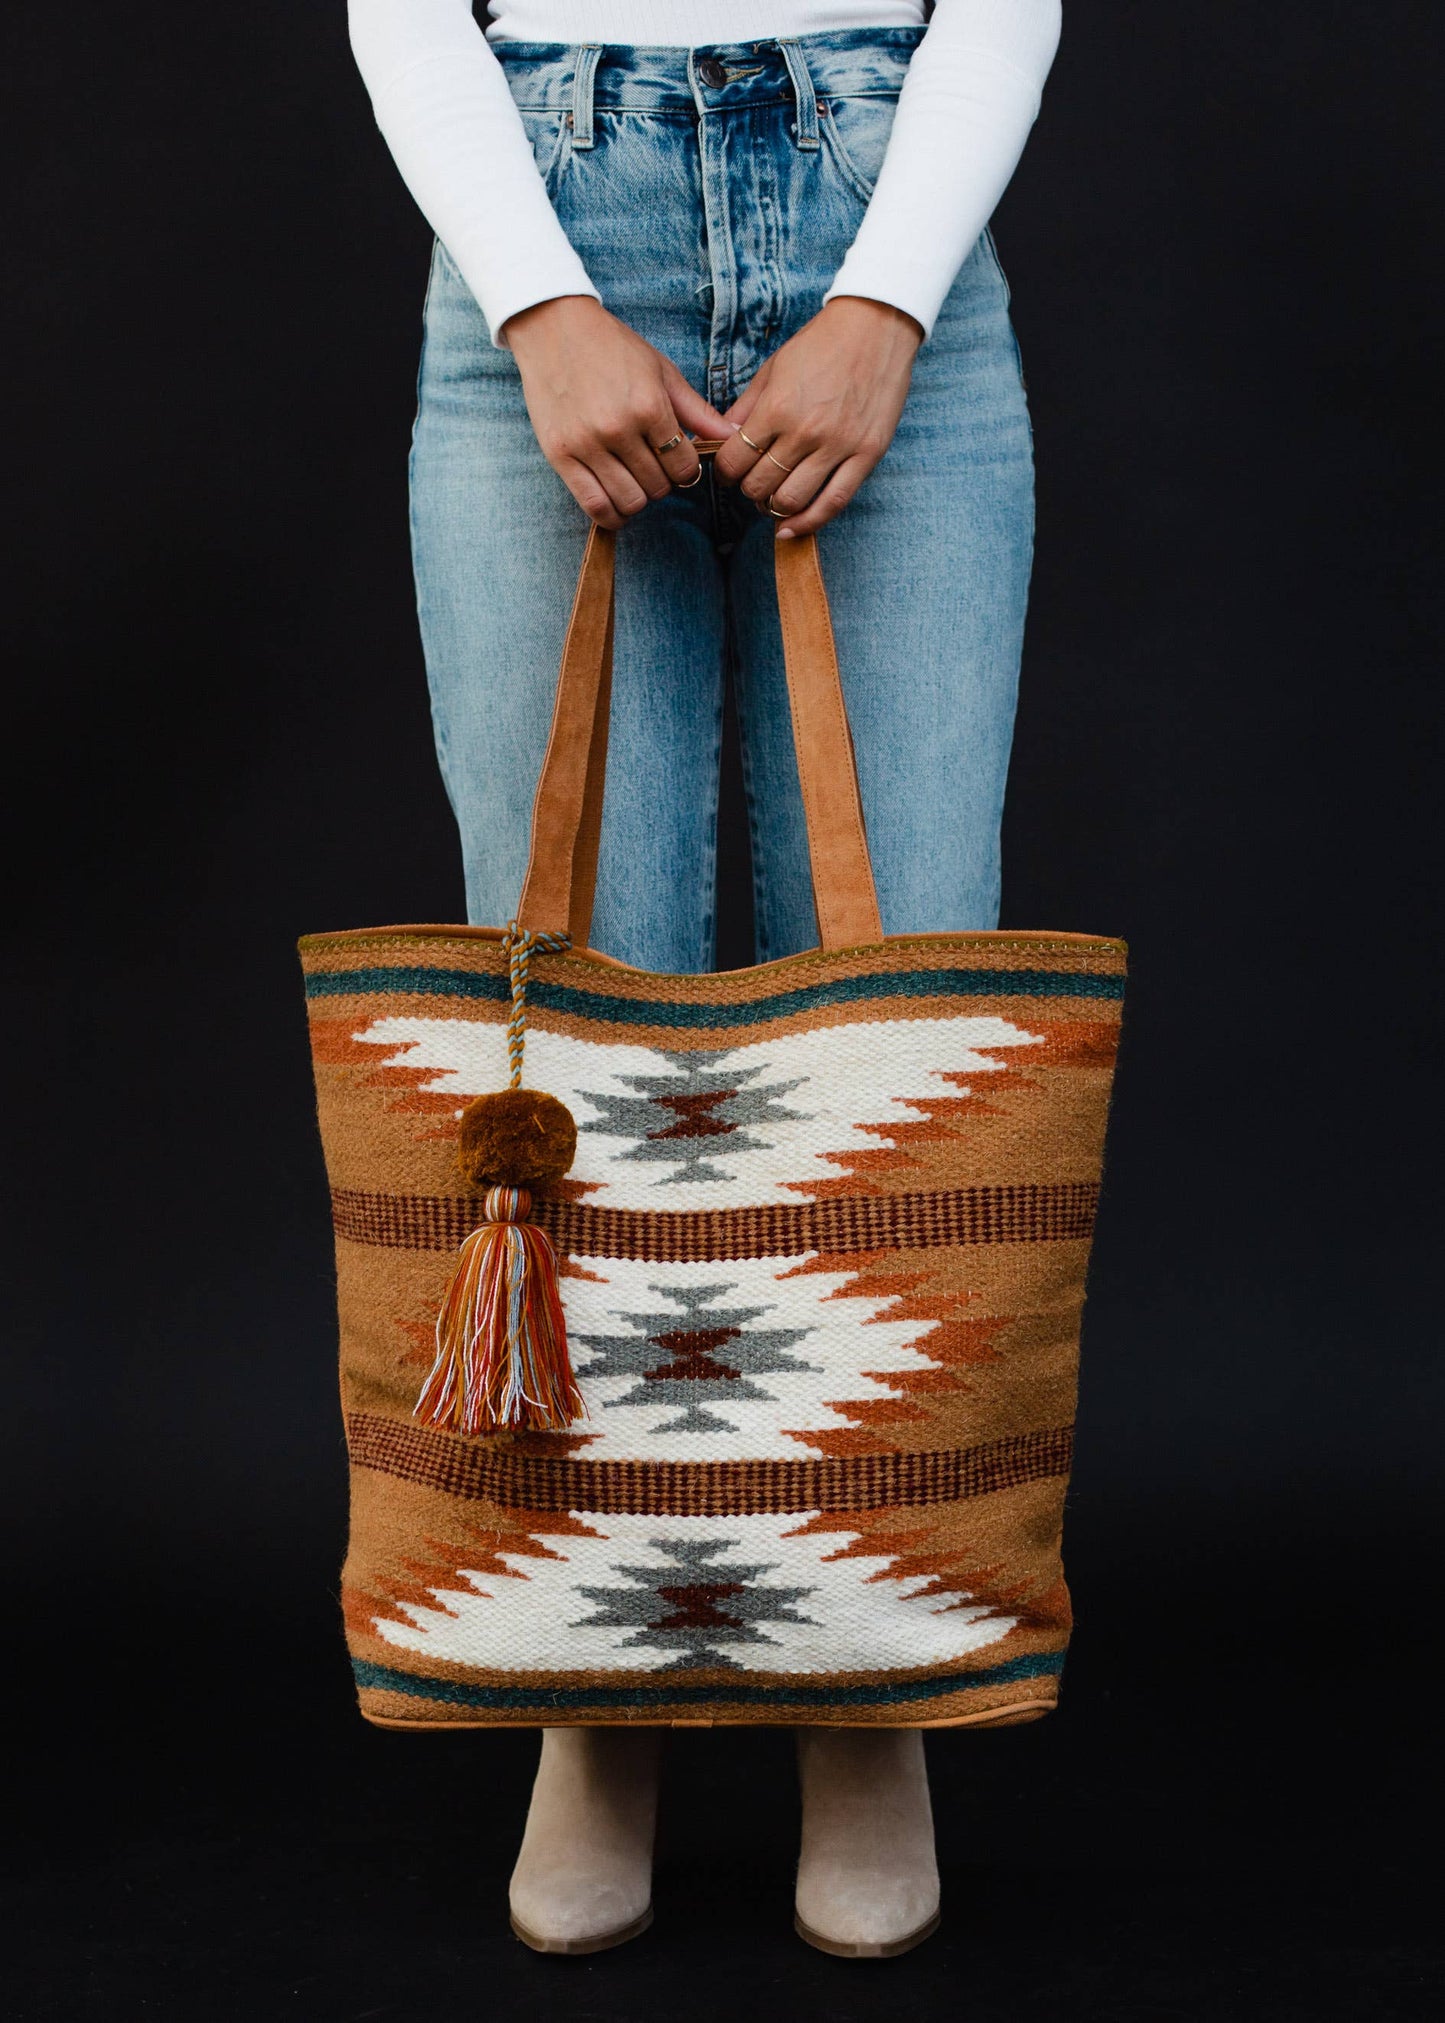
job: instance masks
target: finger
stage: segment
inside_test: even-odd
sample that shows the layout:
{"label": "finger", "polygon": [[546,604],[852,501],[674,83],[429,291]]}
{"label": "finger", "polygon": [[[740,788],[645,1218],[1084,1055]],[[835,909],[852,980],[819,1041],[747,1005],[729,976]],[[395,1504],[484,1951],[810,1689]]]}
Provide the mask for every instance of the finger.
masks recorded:
{"label": "finger", "polygon": [[[779,481],[770,494],[758,500],[759,507],[775,517],[798,515],[810,504],[838,467],[836,455],[821,450],[803,458],[791,474],[772,473]],[[765,461],[758,469],[767,468]]]}
{"label": "finger", "polygon": [[806,509],[780,523],[777,530],[779,539],[790,539],[815,531],[837,515],[851,500],[877,461],[865,456],[854,456],[839,467]]}
{"label": "finger", "polygon": [[772,360],[767,360],[761,367],[748,387],[728,409],[723,418],[727,426],[727,439],[716,457],[717,474],[725,483],[738,484],[760,455],[757,444],[767,442],[777,430],[767,426],[760,405],[766,392]]}
{"label": "finger", "polygon": [[[647,405],[601,431],[596,455],[587,455],[593,470],[602,475],[600,458],[609,458],[621,466],[642,494],[644,502],[661,500],[671,490],[671,481],[657,456],[656,447],[678,434],[669,404],[659,390]],[[602,479],[620,509],[627,511],[641,510],[619,498],[607,478]]]}
{"label": "finger", "polygon": [[644,501],[656,501],[668,495],[673,486],[653,445],[669,439],[669,435],[661,432],[664,426],[661,422],[649,422],[645,429],[613,446],[612,453],[628,472],[644,495]]}
{"label": "finger", "polygon": [[599,446],[588,453],[588,467],[608,496],[615,510],[626,519],[634,516],[648,504],[648,495],[627,464],[622,459]]}
{"label": "finger", "polygon": [[759,464],[776,431],[767,424],[764,409],[762,414],[749,417],[749,422],[731,435],[717,454],[716,463],[719,477],[726,483],[746,486],[746,481]]}
{"label": "finger", "polygon": [[695,483],[700,473],[701,465],[695,448],[683,431],[680,418],[669,408],[655,424],[651,444],[653,453],[668,485],[688,489]]}
{"label": "finger", "polygon": [[664,379],[668,396],[677,421],[683,429],[708,441],[724,438],[733,432],[727,418],[695,391],[671,360],[664,359]]}
{"label": "finger", "polygon": [[681,489],[690,489],[697,483],[701,470],[701,463],[693,443],[678,431],[678,438],[675,442],[669,439],[667,448],[659,448],[658,459],[671,484]]}
{"label": "finger", "polygon": [[817,443],[810,445],[782,434],[764,447],[741,482],[742,492],[756,503],[762,503],[777,492],[811,455],[822,456],[825,465],[824,477],[842,461],[842,453],[836,450],[830,453]]}
{"label": "finger", "polygon": [[621,527],[623,520],[605,489],[589,468],[574,459],[565,459],[554,466],[584,512],[599,526],[615,531]]}

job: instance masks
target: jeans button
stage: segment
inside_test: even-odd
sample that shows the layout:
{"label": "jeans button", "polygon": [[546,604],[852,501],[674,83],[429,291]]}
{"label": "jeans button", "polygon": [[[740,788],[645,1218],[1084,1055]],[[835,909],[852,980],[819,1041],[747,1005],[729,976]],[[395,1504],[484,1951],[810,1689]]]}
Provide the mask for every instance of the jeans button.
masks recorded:
{"label": "jeans button", "polygon": [[722,63],[712,57],[704,57],[697,64],[697,75],[700,82],[706,87],[713,90],[720,89],[727,81],[727,73]]}

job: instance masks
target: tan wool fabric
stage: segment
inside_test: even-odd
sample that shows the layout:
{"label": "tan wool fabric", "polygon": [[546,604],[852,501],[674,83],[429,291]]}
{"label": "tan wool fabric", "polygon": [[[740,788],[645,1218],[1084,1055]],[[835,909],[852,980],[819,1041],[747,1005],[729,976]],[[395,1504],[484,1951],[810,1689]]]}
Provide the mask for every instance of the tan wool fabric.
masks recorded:
{"label": "tan wool fabric", "polygon": [[572,1361],[587,1413],[562,1432],[464,1437],[419,1423],[412,1409],[433,1357],[436,1316],[457,1249],[481,1211],[457,1164],[459,1117],[471,1099],[507,1084],[508,960],[496,931],[420,927],[310,937],[303,946],[320,1119],[333,1200],[352,1515],[343,1604],[362,1708],[375,1722],[421,1726],[602,1722],[948,1724],[1028,1719],[1054,1704],[1070,1625],[1059,1538],[1072,1446],[1079,1325],[1123,991],[1123,945],[1087,936],[1011,933],[899,937],[712,976],[649,976],[584,950],[531,957],[524,1082],[564,1103],[577,1123],[577,1155],[567,1176],[539,1190],[534,1216],[557,1245]]}

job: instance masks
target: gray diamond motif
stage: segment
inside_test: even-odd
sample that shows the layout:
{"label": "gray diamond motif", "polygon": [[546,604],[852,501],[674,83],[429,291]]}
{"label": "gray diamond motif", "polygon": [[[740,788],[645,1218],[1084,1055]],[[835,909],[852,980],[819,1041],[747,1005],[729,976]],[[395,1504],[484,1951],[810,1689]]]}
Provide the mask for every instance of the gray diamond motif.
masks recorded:
{"label": "gray diamond motif", "polygon": [[653,1539],[648,1543],[671,1558],[673,1565],[661,1568],[619,1565],[612,1570],[635,1584],[626,1588],[582,1588],[578,1590],[599,1612],[570,1626],[576,1628],[631,1628],[634,1633],[622,1640],[622,1647],[667,1651],[674,1654],[661,1670],[742,1669],[726,1648],[777,1644],[758,1626],[769,1623],[807,1624],[813,1620],[796,1612],[795,1605],[814,1589],[758,1586],[773,1564],[728,1564],[717,1559],[736,1550],[736,1541]]}
{"label": "gray diamond motif", "polygon": [[768,1313],[765,1307],[727,1307],[716,1304],[734,1289],[727,1283],[704,1286],[653,1285],[649,1289],[682,1308],[645,1313],[620,1313],[615,1317],[633,1331],[626,1335],[574,1335],[573,1340],[597,1353],[584,1372],[589,1381],[601,1377],[634,1377],[639,1380],[620,1396],[606,1400],[606,1408],[679,1405],[681,1415],[654,1428],[652,1434],[734,1432],[740,1429],[720,1412],[739,1401],[773,1401],[774,1393],[753,1380],[774,1374],[817,1370],[788,1352],[811,1331],[791,1328],[753,1329],[748,1325]]}
{"label": "gray diamond motif", "polygon": [[769,1149],[769,1139],[756,1135],[756,1127],[799,1119],[805,1114],[786,1108],[777,1100],[802,1085],[804,1078],[750,1087],[765,1067],[728,1068],[725,1055],[698,1051],[666,1051],[660,1056],[674,1068],[672,1075],[632,1075],[620,1077],[635,1094],[623,1096],[582,1091],[602,1115],[579,1125],[580,1130],[634,1141],[620,1158],[667,1165],[676,1170],[658,1174],[658,1185],[733,1179],[737,1176],[716,1163],[713,1155]]}

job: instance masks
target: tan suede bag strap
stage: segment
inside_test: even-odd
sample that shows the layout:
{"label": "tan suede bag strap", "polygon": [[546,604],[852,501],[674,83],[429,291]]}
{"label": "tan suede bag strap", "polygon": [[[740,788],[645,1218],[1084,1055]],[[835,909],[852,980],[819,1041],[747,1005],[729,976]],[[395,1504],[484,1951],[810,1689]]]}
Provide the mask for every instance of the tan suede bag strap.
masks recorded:
{"label": "tan suede bag strap", "polygon": [[614,595],[614,536],[594,526],[589,532],[565,640],[551,726],[533,806],[529,858],[517,914],[521,928],[547,932],[567,931],[575,947],[587,946],[595,884],[605,775],[611,686]]}
{"label": "tan suede bag strap", "polygon": [[[575,947],[587,945],[595,884],[605,773],[612,670],[615,540],[595,526],[589,534],[564,646],[553,720],[534,804],[529,862],[517,916],[523,929],[569,932]],[[775,543],[776,578],[793,732],[804,805],[820,945],[825,951],[879,942],[882,933],[827,600],[814,537]]]}
{"label": "tan suede bag strap", "polygon": [[806,820],[814,898],[821,949],[832,950],[882,941],[882,928],[867,842],[853,745],[846,711],[828,603],[814,535],[774,542],[775,573],[795,748]]}

